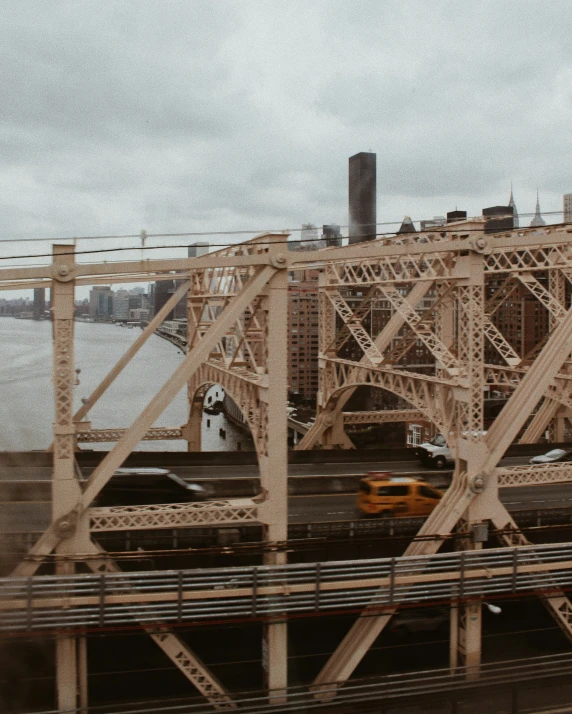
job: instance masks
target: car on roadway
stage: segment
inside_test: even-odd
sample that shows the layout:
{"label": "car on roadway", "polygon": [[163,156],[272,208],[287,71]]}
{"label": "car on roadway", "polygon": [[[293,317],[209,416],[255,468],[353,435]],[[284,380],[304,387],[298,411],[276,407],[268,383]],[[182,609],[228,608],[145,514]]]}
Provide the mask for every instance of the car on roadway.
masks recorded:
{"label": "car on roadway", "polygon": [[424,481],[408,477],[395,476],[390,472],[371,472],[361,479],[356,504],[359,514],[363,517],[374,517],[378,516],[383,518],[406,517],[416,517],[429,515],[442,498],[443,493]]}
{"label": "car on roadway", "polygon": [[530,459],[530,464],[546,464],[560,462],[572,462],[572,450],[554,449],[544,454],[535,456]]}
{"label": "car on roadway", "polygon": [[416,449],[416,453],[422,465],[429,468],[443,469],[454,466],[454,458],[443,435],[437,434],[431,441],[420,444]]}
{"label": "car on roadway", "polygon": [[97,497],[95,505],[99,507],[112,506],[161,504],[200,501],[207,500],[208,496],[206,489],[201,484],[188,483],[172,472],[163,468],[139,468],[121,468],[116,471]]}
{"label": "car on roadway", "polygon": [[410,608],[401,610],[390,620],[388,631],[399,636],[414,633],[424,632],[445,631],[449,626],[449,609],[445,607],[436,607],[432,608]]}

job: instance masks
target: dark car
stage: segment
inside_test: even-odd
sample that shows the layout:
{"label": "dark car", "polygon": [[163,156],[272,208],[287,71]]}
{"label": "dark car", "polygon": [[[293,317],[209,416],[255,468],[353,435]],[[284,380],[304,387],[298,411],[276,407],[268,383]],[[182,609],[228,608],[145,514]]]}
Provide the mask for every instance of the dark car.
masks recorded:
{"label": "dark car", "polygon": [[198,484],[188,483],[167,469],[159,468],[119,468],[103,489],[96,501],[96,506],[137,505],[159,504],[189,502],[206,500],[208,495],[204,487]]}
{"label": "dark car", "polygon": [[412,633],[425,632],[443,631],[449,627],[449,608],[439,607],[434,608],[413,608],[400,610],[391,620],[389,624],[389,631],[398,635],[403,635]]}

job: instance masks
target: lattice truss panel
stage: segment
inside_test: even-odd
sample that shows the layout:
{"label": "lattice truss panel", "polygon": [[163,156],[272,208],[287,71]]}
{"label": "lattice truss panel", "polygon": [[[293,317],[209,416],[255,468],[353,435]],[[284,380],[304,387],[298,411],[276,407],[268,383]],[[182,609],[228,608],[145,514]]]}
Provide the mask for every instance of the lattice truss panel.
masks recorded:
{"label": "lattice truss panel", "polygon": [[[320,380],[318,404],[325,418],[318,417],[312,430],[305,436],[298,448],[310,448],[337,424],[337,417],[352,392],[360,385],[376,386],[394,392],[402,401],[402,408],[410,406],[421,411],[442,430],[448,424],[440,407],[455,402],[453,420],[456,435],[483,431],[484,393],[495,388],[507,399],[527,373],[527,369],[566,314],[566,285],[570,283],[572,252],[569,247],[569,227],[505,234],[500,239],[475,235],[474,226],[469,234],[446,232],[398,239],[389,255],[387,238],[376,242],[387,255],[371,257],[372,243],[360,247],[366,256],[334,261],[325,264],[320,290]],[[570,391],[566,382],[571,370],[563,365],[544,396],[570,408]],[[420,371],[412,350],[424,347],[423,376],[409,374],[415,385],[379,375],[379,370],[393,373]],[[435,388],[428,386],[431,376],[448,381],[436,399]],[[536,329],[537,340],[529,352],[523,334]],[[366,328],[375,324],[375,313],[385,316],[376,332]],[[467,257],[457,249],[460,242],[473,249]],[[441,416],[435,418],[435,401]]]}
{"label": "lattice truss panel", "polygon": [[[399,410],[423,415],[445,435],[458,460],[451,486],[420,530],[419,536],[448,536],[460,523],[469,540],[471,526],[490,521],[504,533],[504,543],[519,546],[527,542],[498,498],[498,487],[569,481],[571,469],[566,464],[537,467],[499,468],[498,463],[509,445],[523,433],[529,438],[566,416],[572,407],[572,317],[567,296],[572,270],[571,226],[484,235],[482,221],[443,228],[439,233],[415,234],[358,245],[304,253],[287,253],[279,244],[286,236],[267,236],[196,260],[156,261],[101,266],[57,263],[49,267],[0,270],[0,279],[13,288],[44,286],[46,281],[81,284],[136,279],[188,279],[188,353],[170,379],[81,487],[69,476],[77,428],[71,410],[73,367],[73,292],[60,291],[61,300],[54,316],[54,379],[56,399],[54,463],[59,475],[58,515],[14,574],[30,578],[48,553],[89,553],[94,546],[88,535],[90,522],[94,528],[142,527],[152,522],[173,524],[177,519],[221,519],[259,520],[267,525],[269,540],[284,540],[286,531],[286,335],[285,324],[287,286],[285,268],[315,267],[321,270],[319,298],[320,330],[319,415],[299,446],[308,449],[321,440],[333,447],[349,445],[343,430],[343,408],[352,392],[361,385],[388,391],[400,399]],[[91,503],[136,445],[147,434],[168,403],[186,384],[190,403],[189,421],[181,432],[191,445],[200,448],[200,413],[205,392],[210,384],[221,384],[236,402],[253,434],[260,465],[262,490],[259,502],[173,505],[156,510],[120,509],[113,512],[90,509]],[[316,679],[317,694],[323,685],[348,679],[395,611],[393,607],[380,615],[373,598]],[[206,681],[212,706],[228,706],[227,696],[192,652],[167,631],[155,632],[155,639],[193,682]],[[458,616],[456,647],[468,665],[479,668],[481,628],[468,623],[481,615],[477,600],[470,604],[472,617]],[[555,585],[543,600],[567,636],[572,635],[572,607]],[[284,624],[276,624],[269,649],[276,691],[285,687],[285,656],[277,656],[277,647],[286,647]],[[533,305],[535,319],[542,319],[547,331],[532,347],[517,337],[525,331],[525,310],[514,310],[514,303]],[[485,392],[494,387],[506,398],[505,406],[492,423],[485,425]],[[435,553],[443,540],[419,538],[406,549],[405,556]],[[415,356],[424,349],[426,364],[414,364]],[[372,318],[378,312],[386,312],[381,325]],[[68,657],[61,676],[74,665]],[[67,698],[62,709],[76,706]]]}
{"label": "lattice truss panel", "polygon": [[[98,387],[77,414],[72,414],[73,378],[73,338],[74,282],[85,268],[73,263],[73,248],[55,247],[52,274],[58,290],[54,311],[54,376],[57,419],[54,430],[54,483],[58,485],[58,502],[53,521],[14,573],[33,575],[45,557],[55,550],[64,559],[56,563],[57,573],[73,572],[74,560],[66,561],[66,555],[79,556],[101,551],[90,538],[90,532],[229,525],[262,522],[273,539],[284,540],[286,525],[286,391],[285,346],[287,321],[285,308],[287,259],[283,253],[284,235],[269,235],[216,254],[213,258],[194,261],[160,261],[147,272],[161,280],[160,272],[183,283],[128,351]],[[192,408],[201,405],[209,384],[221,384],[232,394],[251,428],[260,461],[262,493],[257,503],[250,499],[219,500],[213,502],[91,509],[90,505],[141,439],[187,436],[190,446],[198,415],[191,410],[188,424],[178,430],[153,428],[153,424],[176,394],[187,384]],[[81,420],[145,340],[179,300],[183,291],[188,294],[189,317],[188,354],[130,427],[122,430],[90,430],[90,424]],[[159,626],[148,632],[183,673],[207,697],[216,709],[235,708],[224,690],[196,655],[166,627]],[[74,637],[58,640],[57,692],[59,708],[75,709],[79,687]],[[74,447],[78,440],[103,440],[117,441],[82,486],[74,475]],[[132,265],[126,272],[116,265],[106,267],[103,271],[120,275],[116,282],[123,282],[144,267]],[[274,689],[283,686],[284,678],[281,666]],[[101,567],[108,568],[111,562],[106,558]],[[274,319],[267,317],[273,304]],[[57,264],[63,253],[66,262]]]}
{"label": "lattice truss panel", "polygon": [[90,528],[91,532],[194,527],[225,525],[258,521],[257,506],[251,499],[235,499],[196,503],[182,503],[116,507],[95,508],[89,509]]}

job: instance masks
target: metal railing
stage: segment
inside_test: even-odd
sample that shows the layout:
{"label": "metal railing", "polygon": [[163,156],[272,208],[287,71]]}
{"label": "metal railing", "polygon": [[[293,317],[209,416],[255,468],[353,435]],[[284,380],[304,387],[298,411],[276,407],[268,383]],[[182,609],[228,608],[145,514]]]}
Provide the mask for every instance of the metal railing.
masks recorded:
{"label": "metal railing", "polygon": [[[510,693],[512,698],[512,711],[516,713],[537,711],[524,704],[518,705],[519,693],[532,687],[570,681],[572,673],[572,654],[563,654],[481,664],[478,679],[468,679],[469,669],[462,667],[453,672],[449,669],[432,669],[349,681],[341,688],[336,684],[320,686],[320,698],[306,686],[292,686],[287,689],[287,702],[272,697],[272,693],[259,691],[237,693],[232,699],[240,711],[262,714],[326,709],[333,712],[338,706],[347,713],[349,706],[375,702],[375,711],[382,714],[386,711],[395,712],[416,702],[426,702],[429,695],[432,703],[447,701],[455,704],[485,693],[493,697],[504,691]],[[89,714],[207,714],[212,712],[212,704],[194,699],[151,701],[147,703],[89,706]],[[64,714],[61,710],[49,710],[36,714]],[[85,710],[66,710],[65,714],[79,714]],[[553,688],[552,701],[558,701],[557,688]],[[333,701],[327,700],[336,695]]]}
{"label": "metal railing", "polygon": [[106,628],[137,623],[165,623],[242,618],[263,618],[273,616],[358,610],[368,606],[382,609],[404,604],[419,604],[532,592],[548,593],[572,587],[572,544],[557,544],[458,552],[423,556],[268,566],[116,573],[0,579],[0,631],[59,630],[63,628]]}

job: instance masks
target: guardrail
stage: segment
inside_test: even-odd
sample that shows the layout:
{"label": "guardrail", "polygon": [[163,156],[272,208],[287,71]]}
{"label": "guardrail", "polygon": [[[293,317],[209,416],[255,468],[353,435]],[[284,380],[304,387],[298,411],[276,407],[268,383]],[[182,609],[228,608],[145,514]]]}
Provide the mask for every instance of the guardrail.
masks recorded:
{"label": "guardrail", "polygon": [[[108,549],[129,551],[136,547],[145,546],[155,549],[163,547],[175,550],[188,547],[207,548],[238,543],[253,544],[261,541],[261,525],[231,524],[223,527],[179,528],[167,528],[161,531],[148,530],[100,533],[97,540]],[[288,527],[288,541],[304,541],[307,545],[314,539],[317,545],[330,539],[343,539],[356,542],[365,539],[415,535],[426,518],[422,517],[410,518],[401,518],[363,519],[298,523],[290,523]],[[509,510],[520,528],[569,526],[572,522],[572,506],[562,508]],[[2,533],[2,542],[6,552],[29,551],[42,532],[30,531]],[[284,545],[292,549],[297,544],[288,542]],[[226,538],[227,534],[231,535],[230,542]]]}
{"label": "guardrail", "polygon": [[[519,693],[534,686],[551,685],[569,681],[572,674],[572,654],[563,654],[481,664],[478,679],[468,677],[471,672],[468,668],[460,667],[453,673],[448,669],[429,669],[412,673],[386,675],[349,681],[341,689],[336,683],[320,687],[323,698],[335,696],[333,701],[321,702],[307,686],[289,686],[286,691],[286,701],[275,698],[268,691],[240,692],[233,696],[233,701],[241,711],[257,714],[276,714],[320,710],[348,712],[348,706],[363,704],[367,711],[373,711],[372,705],[379,714],[404,712],[410,713],[412,704],[422,702],[426,704],[429,695],[433,705],[443,702],[451,703],[450,711],[457,711],[456,704],[484,693],[491,697],[492,711],[506,710],[506,706],[494,706],[495,697],[505,692],[510,694],[512,714],[532,713],[528,700],[519,706]],[[179,698],[175,700],[130,703],[122,702],[118,705],[88,706],[88,714],[182,714],[212,714],[212,704],[203,700]],[[557,706],[562,704],[562,697],[558,698],[558,687],[551,686],[548,695]],[[61,709],[37,712],[37,714],[64,714]],[[85,714],[85,709],[66,710],[65,714]],[[560,710],[542,709],[547,712],[570,712],[568,707]],[[351,711],[360,711],[352,707]]]}
{"label": "guardrail", "polygon": [[262,618],[271,616],[359,609],[371,604],[382,609],[399,605],[463,600],[479,597],[533,592],[544,593],[572,587],[572,544],[561,544],[469,551],[423,556],[347,561],[331,561],[307,564],[141,572],[0,579],[0,630],[12,632],[80,628],[102,628],[137,623],[199,621],[249,617]]}

